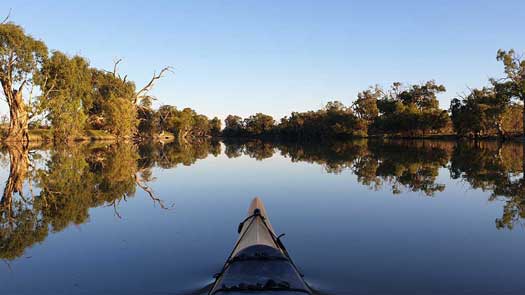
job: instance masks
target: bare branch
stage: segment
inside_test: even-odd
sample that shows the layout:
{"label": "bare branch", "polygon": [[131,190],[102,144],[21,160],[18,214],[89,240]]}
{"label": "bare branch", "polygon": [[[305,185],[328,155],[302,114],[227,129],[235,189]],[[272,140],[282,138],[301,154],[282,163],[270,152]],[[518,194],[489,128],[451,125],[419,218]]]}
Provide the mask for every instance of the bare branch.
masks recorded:
{"label": "bare branch", "polygon": [[32,204],[32,202],[27,200],[27,199],[21,191],[19,192],[18,193],[18,194],[24,203],[28,204]]}
{"label": "bare branch", "polygon": [[118,60],[114,61],[113,74],[114,77],[117,77],[118,66],[122,61],[122,59],[116,59]]}
{"label": "bare branch", "polygon": [[142,183],[138,175],[139,174],[135,174],[135,181],[137,185],[138,186],[147,193],[152,200],[153,200],[154,204],[158,203],[162,209],[168,209],[164,204],[163,200],[159,199],[161,198],[156,197],[154,193],[150,187]]}
{"label": "bare branch", "polygon": [[149,82],[141,89],[137,92],[134,101],[135,105],[138,101],[138,100],[145,96],[146,96],[147,92],[148,92],[153,88],[155,81],[163,77],[166,72],[173,72],[173,68],[170,66],[163,68],[158,75],[154,72],[153,76]]}
{"label": "bare branch", "polygon": [[10,272],[12,272],[12,269],[11,264],[8,260],[4,259],[1,260],[7,265],[7,266]]}
{"label": "bare branch", "polygon": [[30,113],[28,115],[28,119],[31,120],[35,115],[35,113],[33,109],[32,101],[34,88],[34,84],[32,82],[31,85],[28,96],[28,104],[27,104],[31,109],[30,108]]}
{"label": "bare branch", "polygon": [[[53,80],[55,82],[49,88],[42,96],[44,99],[48,99],[49,96],[51,92],[55,92],[54,87],[55,89],[56,84],[57,76],[56,74]],[[45,89],[47,86],[49,76],[48,78],[47,76],[42,87],[41,88],[41,89]]]}
{"label": "bare branch", "polygon": [[114,214],[118,217],[116,218],[122,219],[122,217],[118,211],[118,203],[119,203],[116,199],[114,200],[105,207],[107,207],[112,206],[114,211]]}
{"label": "bare branch", "polygon": [[18,91],[20,93],[21,93],[23,89],[27,82],[27,79],[23,79],[25,80],[20,84]]}
{"label": "bare branch", "polygon": [[11,8],[10,8],[8,13],[6,17],[1,21],[3,22],[0,22],[0,24],[5,24],[8,20],[10,17],[12,10]]}

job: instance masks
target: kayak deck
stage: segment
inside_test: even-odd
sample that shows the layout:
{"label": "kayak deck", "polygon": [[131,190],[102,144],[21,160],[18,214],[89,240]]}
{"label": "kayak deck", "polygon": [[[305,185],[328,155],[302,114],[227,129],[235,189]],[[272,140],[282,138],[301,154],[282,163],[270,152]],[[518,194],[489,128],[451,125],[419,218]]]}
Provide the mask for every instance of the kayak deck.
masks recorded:
{"label": "kayak deck", "polygon": [[246,294],[280,294],[284,295],[313,294],[302,278],[302,277],[290,258],[286,250],[275,233],[270,223],[263,203],[258,197],[251,202],[248,212],[248,216],[239,226],[239,236],[233,250],[220,273],[216,276],[216,280],[209,294],[225,295]]}
{"label": "kayak deck", "polygon": [[[274,231],[267,216],[265,207],[261,200],[256,197],[251,202],[248,212],[248,216],[242,224],[242,229],[240,225],[239,237],[232,255],[233,256],[237,255],[241,250],[254,245],[266,245],[274,248],[279,249],[273,237],[276,236]],[[257,209],[261,218],[255,215]]]}

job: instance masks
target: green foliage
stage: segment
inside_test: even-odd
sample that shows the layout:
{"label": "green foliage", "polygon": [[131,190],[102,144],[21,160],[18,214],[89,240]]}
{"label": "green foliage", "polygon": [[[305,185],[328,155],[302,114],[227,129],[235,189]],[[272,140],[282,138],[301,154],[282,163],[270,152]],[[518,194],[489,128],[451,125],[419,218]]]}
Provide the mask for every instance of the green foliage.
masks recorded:
{"label": "green foliage", "polygon": [[139,120],[138,131],[140,136],[150,138],[155,135],[158,131],[158,124],[155,110],[149,107],[139,106],[137,110],[138,114],[138,122]]}
{"label": "green foliage", "polygon": [[376,102],[379,111],[379,115],[373,123],[373,129],[377,132],[412,135],[425,134],[432,132],[437,132],[447,126],[449,119],[447,112],[439,109],[439,102],[437,98],[438,93],[446,91],[445,86],[436,84],[434,81],[429,81],[421,85],[410,85],[405,87],[400,82],[393,83],[390,91]]}
{"label": "green foliage", "polygon": [[513,134],[520,134],[523,129],[523,108],[520,104],[512,103],[507,109],[503,115],[502,126],[504,130],[508,133]]}
{"label": "green foliage", "polygon": [[77,56],[70,58],[64,54],[58,51],[54,51],[51,57],[44,62],[43,66],[36,79],[43,93],[39,98],[39,108],[43,110],[47,113],[47,118],[52,124],[52,128],[54,135],[55,141],[65,141],[83,135],[87,117],[84,106],[90,104],[93,94],[91,82],[91,70],[88,63],[84,58]]}
{"label": "green foliage", "polygon": [[437,84],[432,80],[420,85],[412,85],[407,88],[403,90],[401,83],[394,83],[391,94],[393,99],[401,101],[405,106],[410,106],[415,105],[418,109],[422,111],[435,110],[439,108],[439,102],[437,98],[437,93],[444,92],[446,91],[446,88],[442,85]]}
{"label": "green foliage", "polygon": [[379,86],[375,86],[368,89],[359,93],[357,98],[354,102],[352,108],[357,117],[365,121],[367,125],[371,125],[379,115],[378,101],[383,94],[382,90]]}
{"label": "green foliage", "polygon": [[[197,138],[202,138],[212,136],[212,122],[204,115],[198,114],[190,108],[185,108],[180,112],[175,106],[164,105],[159,108],[156,115],[159,132],[165,131],[173,133],[178,139],[183,141],[196,139]],[[220,131],[220,120],[218,127]],[[217,128],[217,122],[215,122],[216,126]]]}
{"label": "green foliage", "polygon": [[0,83],[2,87],[3,93],[9,109],[10,122],[6,140],[9,141],[21,142],[27,144],[29,139],[28,132],[29,118],[28,109],[24,100],[23,95],[24,87],[32,83],[32,79],[47,56],[47,48],[44,43],[26,34],[21,27],[11,23],[0,23]]}
{"label": "green foliage", "polygon": [[261,113],[257,113],[244,120],[244,128],[246,133],[251,136],[258,136],[272,132],[275,124],[273,117]]}
{"label": "green foliage", "polygon": [[282,118],[280,123],[276,126],[274,119],[270,116],[260,113],[258,113],[243,120],[237,116],[230,115],[226,118],[225,123],[226,127],[223,131],[223,135],[231,137],[276,137],[291,138],[301,140],[305,140],[335,138],[358,136],[366,135],[366,126],[363,121],[357,118],[354,114],[351,108],[347,108],[340,101],[328,102],[325,108],[314,112],[299,113],[295,112],[289,117]]}
{"label": "green foliage", "polygon": [[513,49],[506,51],[499,49],[497,55],[497,60],[502,62],[504,66],[505,75],[503,84],[494,78],[490,81],[497,87],[499,83],[504,85],[506,95],[508,96],[509,100],[520,100],[523,105],[522,122],[523,134],[525,137],[525,59],[518,55]]}
{"label": "green foliage", "polygon": [[156,113],[156,118],[159,131],[159,132],[163,131],[167,131],[172,132],[175,130],[175,118],[176,118],[178,114],[178,110],[174,106],[168,105],[164,105],[160,107],[159,108]]}
{"label": "green foliage", "polygon": [[390,91],[386,93],[377,86],[359,93],[357,99],[350,108],[337,101],[330,102],[321,110],[305,112],[292,112],[291,116],[282,118],[279,124],[275,125],[271,117],[259,113],[243,120],[239,117],[231,115],[226,118],[225,122],[226,126],[222,134],[228,137],[275,137],[298,140],[324,140],[354,137],[359,137],[376,134],[389,134],[416,135],[439,132],[449,125],[450,120],[447,111],[439,109],[438,93],[445,91],[445,86],[436,84],[433,80],[420,85],[411,85],[406,87],[399,83],[394,83]]}
{"label": "green foliage", "polygon": [[196,114],[191,108],[186,108],[181,111],[176,113],[173,121],[174,125],[173,133],[176,134],[177,138],[182,139],[186,138],[192,130],[193,126],[197,126]]}
{"label": "green foliage", "polygon": [[511,95],[523,101],[525,100],[525,59],[522,59],[513,49],[506,51],[499,49],[497,55],[497,60],[502,62],[504,66],[504,70],[506,75],[505,80],[510,83]]}
{"label": "green foliage", "polygon": [[42,41],[34,39],[31,35],[26,35],[22,27],[11,23],[0,24],[0,80],[3,86],[6,82],[14,83],[21,82],[37,73],[39,67],[47,57],[47,47]]}
{"label": "green foliage", "polygon": [[113,97],[104,103],[102,108],[105,119],[103,129],[116,136],[119,138],[130,138],[135,134],[139,122],[137,116],[137,111],[136,107],[130,99],[119,97]]}
{"label": "green foliage", "polygon": [[508,93],[509,89],[509,83],[497,83],[495,82],[491,88],[486,87],[481,89],[473,89],[470,94],[465,97],[461,100],[457,98],[452,100],[450,109],[454,128],[457,134],[461,136],[476,136],[476,137],[497,134],[501,137],[505,136],[504,121],[509,121],[505,117],[513,114],[508,111],[511,104],[510,97]]}
{"label": "green foliage", "polygon": [[218,117],[215,117],[209,121],[211,135],[214,136],[218,136],[220,135],[222,126],[221,121]]}
{"label": "green foliage", "polygon": [[228,115],[225,120],[225,127],[223,131],[223,134],[227,136],[235,136],[241,133],[241,130],[244,128],[242,118],[238,116],[234,115]]}
{"label": "green foliage", "polygon": [[86,103],[85,105],[89,110],[90,121],[92,129],[103,129],[118,137],[129,137],[135,134],[139,122],[137,116],[137,109],[134,103],[135,91],[135,84],[112,73],[99,70],[93,70],[93,86],[94,94],[92,103]]}

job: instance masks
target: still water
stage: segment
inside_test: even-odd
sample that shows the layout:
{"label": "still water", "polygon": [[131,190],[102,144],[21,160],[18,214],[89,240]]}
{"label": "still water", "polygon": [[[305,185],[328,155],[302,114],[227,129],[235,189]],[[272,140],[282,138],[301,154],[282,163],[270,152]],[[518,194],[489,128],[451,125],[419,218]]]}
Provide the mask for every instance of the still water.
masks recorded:
{"label": "still water", "polygon": [[5,187],[0,210],[0,294],[196,294],[212,282],[212,275],[219,271],[237,237],[237,225],[245,216],[250,200],[255,196],[262,197],[276,232],[287,234],[283,241],[310,285],[324,294],[525,294],[525,180],[523,174],[524,148],[518,144],[489,142],[401,141],[355,141],[322,145],[249,142],[202,142],[194,145],[154,144],[134,146],[130,144],[81,144],[59,147],[32,147],[28,150],[5,146],[0,156],[0,176]]}

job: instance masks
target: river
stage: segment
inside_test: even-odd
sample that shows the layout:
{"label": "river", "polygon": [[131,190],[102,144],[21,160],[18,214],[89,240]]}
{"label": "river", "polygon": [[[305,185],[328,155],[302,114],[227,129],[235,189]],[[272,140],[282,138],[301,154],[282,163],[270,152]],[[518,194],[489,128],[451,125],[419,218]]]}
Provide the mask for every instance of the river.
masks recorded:
{"label": "river", "polygon": [[0,175],[4,189],[0,210],[0,280],[2,294],[195,294],[211,283],[234,245],[238,223],[244,219],[248,205],[254,196],[259,196],[265,204],[273,226],[278,233],[286,233],[283,242],[310,285],[324,294],[524,294],[525,290],[523,250],[525,246],[525,188],[523,146],[518,143],[384,140],[359,140],[324,144],[272,143],[255,141],[204,142],[185,144],[86,143],[63,146],[4,147],[0,156]]}

